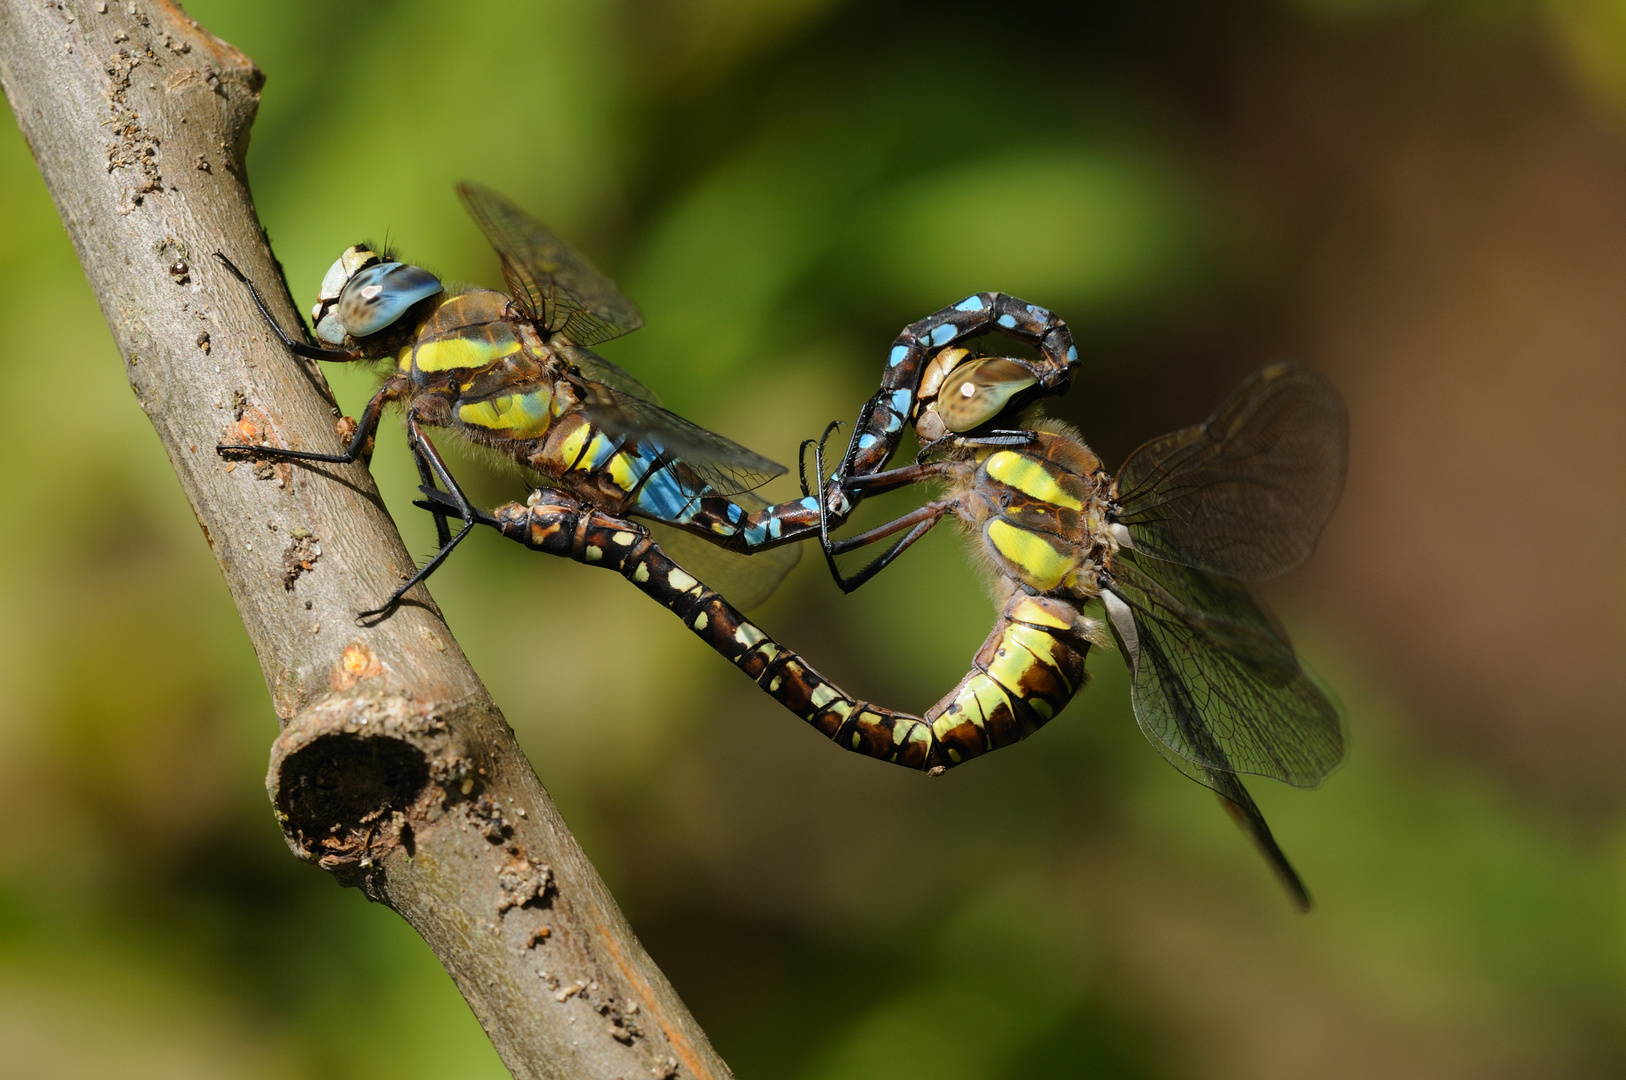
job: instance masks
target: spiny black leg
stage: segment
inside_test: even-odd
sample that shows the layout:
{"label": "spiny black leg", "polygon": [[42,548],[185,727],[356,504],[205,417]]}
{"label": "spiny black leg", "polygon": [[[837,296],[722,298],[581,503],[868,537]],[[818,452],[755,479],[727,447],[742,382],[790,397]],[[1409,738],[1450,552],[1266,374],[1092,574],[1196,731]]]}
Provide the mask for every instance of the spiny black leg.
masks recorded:
{"label": "spiny black leg", "polygon": [[[833,420],[827,426],[819,439],[818,446],[821,456],[826,445],[830,437],[841,429],[845,425],[839,420]],[[820,482],[823,483],[823,477],[821,472]]]}
{"label": "spiny black leg", "polygon": [[[954,501],[944,500],[927,504],[891,522],[853,537],[823,545],[826,560],[837,585],[845,593],[851,593],[871,579],[932,528],[955,506]],[[880,540],[906,528],[910,529],[908,533],[852,577],[842,577],[835,561],[835,556]]]}
{"label": "spiny black leg", "polygon": [[[418,489],[423,497],[413,501],[413,505],[419,508],[441,517],[460,517],[460,509],[456,499],[432,484],[426,484]],[[501,525],[497,518],[489,512],[474,508],[474,519],[476,523],[500,529]]]}
{"label": "spiny black leg", "polygon": [[300,356],[317,360],[340,361],[351,361],[360,358],[360,351],[316,347],[295,339],[285,332],[270,311],[253,281],[235,266],[223,253],[216,251],[213,256],[222,263],[234,277],[247,286],[254,301],[264,319],[284,347]]}
{"label": "spiny black leg", "polygon": [[865,475],[847,478],[843,483],[844,491],[861,491],[866,494],[878,494],[931,479],[947,471],[951,467],[949,462],[932,462],[924,464],[917,464]]}
{"label": "spiny black leg", "polygon": [[[931,503],[889,524],[840,542],[830,540],[828,500],[820,498],[819,502],[821,547],[833,580],[844,593],[850,593],[866,582],[928,531],[954,505],[947,501]],[[911,532],[849,580],[843,576],[835,560],[836,553],[852,550],[912,526]],[[921,466],[892,472],[913,474],[940,470],[941,466]],[[823,440],[815,450],[815,462],[818,475],[823,476]]]}
{"label": "spiny black leg", "polygon": [[[434,474],[428,462],[414,446],[412,457],[420,476],[420,490],[436,491]],[[444,548],[449,544],[451,536],[447,514],[432,511],[435,523],[438,548]]]}
{"label": "spiny black leg", "polygon": [[362,457],[368,440],[376,431],[383,409],[399,392],[391,385],[386,385],[368,402],[350,443],[343,453],[335,455],[285,449],[248,444],[216,444],[217,453],[233,453],[280,460],[299,460],[341,464],[353,463]]}
{"label": "spiny black leg", "polygon": [[439,549],[438,553],[378,607],[358,614],[357,622],[366,625],[391,611],[400,601],[406,592],[429,577],[472,530],[477,522],[477,512],[467,498],[435,448],[419,427],[415,417],[409,414],[407,418],[408,441],[415,454],[422,453],[437,480],[446,488],[448,494],[455,502],[458,516],[463,521],[463,528]]}
{"label": "spiny black leg", "polygon": [[[828,479],[828,484],[841,500],[840,512],[843,521],[854,511],[855,503],[849,498],[845,477],[846,463],[845,458],[839,472]],[[822,464],[824,450],[829,438],[843,427],[842,421],[836,420],[828,424],[818,443],[816,459],[820,464],[819,470],[821,487],[820,494],[821,501],[828,505],[832,499],[825,494],[823,486],[826,482],[823,477]],[[821,521],[824,514],[821,509]]]}
{"label": "spiny black leg", "polygon": [[876,406],[876,398],[871,398],[865,402],[855,423],[853,440],[844,455],[838,470],[838,475],[844,479],[851,467],[853,460],[859,451],[857,433],[865,431]]}
{"label": "spiny black leg", "polygon": [[924,443],[920,447],[914,460],[917,466],[924,464],[927,457],[939,448],[956,440],[960,436],[952,433]]}
{"label": "spiny black leg", "polygon": [[[818,502],[820,521],[820,531],[821,549],[824,553],[828,567],[837,584],[841,585],[842,577],[831,553],[831,542],[829,534],[829,515],[828,500],[823,498],[822,486]],[[821,486],[825,475],[824,464],[824,451],[825,441],[822,437],[815,449],[815,473],[820,479]],[[825,437],[829,435],[831,427],[827,427]]]}
{"label": "spiny black leg", "polygon": [[811,497],[813,493],[807,480],[806,465],[807,450],[816,443],[814,439],[804,439],[799,446],[798,459],[798,470],[800,485],[803,497]]}
{"label": "spiny black leg", "polygon": [[[804,497],[811,497],[813,492],[806,478],[806,453],[809,447],[815,445],[815,440],[807,439],[800,444],[798,458],[801,486]],[[829,423],[816,444],[820,462],[824,448],[831,435],[843,426],[842,421],[836,420]],[[822,492],[825,479],[821,466],[816,468],[818,484]],[[836,479],[832,475],[831,480]]]}

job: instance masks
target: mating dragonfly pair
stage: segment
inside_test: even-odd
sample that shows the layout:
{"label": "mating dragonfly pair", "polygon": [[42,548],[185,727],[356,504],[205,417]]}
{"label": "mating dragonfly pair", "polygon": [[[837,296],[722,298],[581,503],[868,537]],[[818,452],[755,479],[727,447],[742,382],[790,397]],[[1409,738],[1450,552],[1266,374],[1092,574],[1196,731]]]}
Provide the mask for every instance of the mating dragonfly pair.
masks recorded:
{"label": "mating dragonfly pair", "polygon": [[[363,620],[384,616],[479,524],[532,548],[620,572],[787,707],[842,747],[933,774],[1026,737],[1054,717],[1085,684],[1088,648],[1115,640],[1131,668],[1133,709],[1144,732],[1169,762],[1218,794],[1302,908],[1310,899],[1238,776],[1252,773],[1313,787],[1342,760],[1342,727],[1335,707],[1302,669],[1287,637],[1245,584],[1286,574],[1308,558],[1344,484],[1348,424],[1339,394],[1320,376],[1284,363],[1258,371],[1207,422],[1146,443],[1112,476],[1070,427],[1023,414],[1038,398],[1065,393],[1078,354],[1066,325],[1048,311],[999,293],[979,293],[906,328],[891,347],[877,393],[861,409],[847,451],[828,478],[819,440],[812,485],[803,469],[802,498],[769,506],[752,492],[786,469],[661,408],[644,385],[590,349],[643,325],[639,309],[581,255],[495,192],[464,183],[460,196],[500,258],[508,294],[477,288],[451,294],[428,272],[358,245],[347,250],[324,277],[313,316],[318,347],[283,331],[246,277],[227,261],[285,347],[319,361],[395,361],[342,454],[223,444],[221,453],[345,463],[362,457],[387,405],[398,402],[441,547],[417,573]],[[845,592],[869,580],[935,525],[952,516],[975,534],[995,574],[999,618],[964,679],[922,716],[899,712],[850,696],[678,564],[635,517],[672,527],[667,546],[687,535],[750,558],[763,596],[796,560],[797,541],[816,538]],[[443,429],[508,456],[544,480],[528,501],[486,512],[471,504],[426,430]],[[943,493],[895,521],[842,540],[831,538],[865,496],[929,483]],[[995,332],[1031,346],[1038,358],[975,356],[964,343]],[[887,550],[852,577],[843,577],[834,557],[895,536]],[[886,468],[911,425],[921,446],[913,465]],[[1105,621],[1085,614],[1092,601],[1102,603]]]}

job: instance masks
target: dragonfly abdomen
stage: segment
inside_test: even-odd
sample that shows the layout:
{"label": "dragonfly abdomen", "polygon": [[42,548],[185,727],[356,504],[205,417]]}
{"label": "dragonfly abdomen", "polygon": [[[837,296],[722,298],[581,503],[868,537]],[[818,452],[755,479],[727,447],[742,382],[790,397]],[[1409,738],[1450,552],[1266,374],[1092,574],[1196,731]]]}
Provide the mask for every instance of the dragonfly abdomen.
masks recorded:
{"label": "dragonfly abdomen", "polygon": [[1087,682],[1085,659],[1089,646],[1100,634],[1091,621],[1078,619],[1070,602],[1016,592],[1006,605],[994,629],[977,654],[972,669],[953,690],[924,714],[950,765],[1024,739],[1057,715]]}
{"label": "dragonfly abdomen", "polygon": [[887,709],[854,697],[821,675],[798,654],[781,645],[719,595],[678,566],[635,524],[587,509],[559,492],[540,492],[528,505],[510,504],[495,511],[495,522],[504,534],[538,550],[613,569],[677,615],[690,630],[756,681],[761,688],[834,742],[849,750],[918,770],[944,769],[1024,738],[1056,715],[1086,683],[1084,661],[1089,645],[1100,636],[1091,621],[1077,618],[1069,602],[1014,591],[994,630],[977,655],[974,669],[923,717]]}

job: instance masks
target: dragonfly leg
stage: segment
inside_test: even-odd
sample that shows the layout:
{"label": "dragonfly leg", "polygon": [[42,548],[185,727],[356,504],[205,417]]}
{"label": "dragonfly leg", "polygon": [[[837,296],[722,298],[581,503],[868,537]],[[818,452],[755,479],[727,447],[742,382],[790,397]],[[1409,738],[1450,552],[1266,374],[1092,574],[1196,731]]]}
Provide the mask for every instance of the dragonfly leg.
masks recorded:
{"label": "dragonfly leg", "polygon": [[401,394],[401,388],[392,381],[379,390],[366,406],[349,445],[341,454],[325,454],[249,444],[217,444],[216,451],[223,454],[230,453],[282,460],[297,460],[339,464],[353,463],[362,457],[368,441],[376,431],[384,407]]}
{"label": "dragonfly leg", "polygon": [[863,491],[866,495],[883,493],[938,477],[947,471],[950,466],[942,462],[928,462],[849,478],[843,483],[849,491]]}
{"label": "dragonfly leg", "polygon": [[261,315],[283,346],[296,354],[310,359],[343,362],[359,359],[362,353],[358,350],[333,349],[312,346],[305,342],[295,339],[284,330],[270,311],[253,281],[231,262],[223,253],[216,251],[213,256],[239,281],[246,285]]}
{"label": "dragonfly leg", "polygon": [[420,455],[435,479],[445,486],[447,496],[451,499],[463,524],[462,529],[443,543],[436,555],[420,568],[378,607],[358,614],[357,621],[365,625],[392,611],[410,589],[427,579],[444,561],[480,520],[480,516],[465,495],[434,446],[421,429],[415,416],[408,414],[407,421],[408,442],[415,456]]}
{"label": "dragonfly leg", "polygon": [[[928,504],[892,522],[854,537],[832,542],[830,535],[830,517],[824,500],[819,505],[821,547],[833,580],[844,593],[850,593],[864,584],[928,531],[956,504],[951,500],[942,500]],[[844,482],[856,489],[871,488],[886,490],[939,475],[948,466],[938,463],[932,463],[851,478]],[[907,528],[911,530],[890,548],[851,578],[844,578],[835,560],[836,555],[869,544]],[[823,476],[822,442],[815,452],[816,469]]]}
{"label": "dragonfly leg", "polygon": [[[436,479],[432,466],[423,454],[414,445],[412,457],[420,477],[420,491],[439,493],[436,484]],[[448,523],[449,514],[430,508],[435,521],[437,540],[437,546],[442,549],[450,543],[451,535]],[[454,509],[459,509],[453,500],[452,505]]]}
{"label": "dragonfly leg", "polygon": [[[855,536],[836,541],[825,540],[823,549],[828,567],[837,586],[845,593],[851,593],[871,579],[923,536],[958,505],[955,500],[939,500],[927,504],[893,521]],[[836,563],[835,556],[875,542],[906,529],[910,530],[880,555],[851,577],[844,577]]]}
{"label": "dragonfly leg", "polygon": [[[800,444],[798,458],[798,469],[801,488],[804,497],[811,497],[814,493],[807,480],[806,463],[807,450],[816,444],[814,439],[806,439]],[[840,420],[834,420],[829,423],[816,443],[818,460],[822,461],[823,452],[830,436],[844,426]],[[821,465],[815,469],[817,476],[817,486],[822,493],[827,481],[823,474]]]}

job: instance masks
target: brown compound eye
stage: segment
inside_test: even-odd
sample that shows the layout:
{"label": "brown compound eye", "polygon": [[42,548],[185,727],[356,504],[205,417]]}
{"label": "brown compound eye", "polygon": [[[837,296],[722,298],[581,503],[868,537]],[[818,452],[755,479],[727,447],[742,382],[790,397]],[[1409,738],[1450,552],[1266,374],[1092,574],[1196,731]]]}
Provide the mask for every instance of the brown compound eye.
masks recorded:
{"label": "brown compound eye", "polygon": [[985,358],[962,365],[949,374],[938,393],[935,410],[949,431],[960,433],[969,431],[991,420],[1020,392],[1036,384],[1038,380],[1029,368],[1014,359]]}

